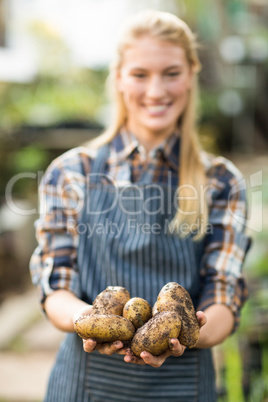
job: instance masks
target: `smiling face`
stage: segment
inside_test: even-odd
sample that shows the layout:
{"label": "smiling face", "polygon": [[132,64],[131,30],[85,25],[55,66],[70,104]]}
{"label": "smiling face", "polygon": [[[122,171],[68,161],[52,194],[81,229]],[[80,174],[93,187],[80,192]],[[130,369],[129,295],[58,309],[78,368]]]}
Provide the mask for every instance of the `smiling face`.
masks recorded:
{"label": "smiling face", "polygon": [[148,36],[143,36],[132,43],[124,52],[122,65],[118,73],[117,82],[118,89],[122,94],[127,111],[127,128],[137,136],[145,138],[166,138],[176,129],[178,120],[185,108],[188,100],[189,93],[192,83],[193,74],[187,61],[184,49],[167,41],[161,41]]}

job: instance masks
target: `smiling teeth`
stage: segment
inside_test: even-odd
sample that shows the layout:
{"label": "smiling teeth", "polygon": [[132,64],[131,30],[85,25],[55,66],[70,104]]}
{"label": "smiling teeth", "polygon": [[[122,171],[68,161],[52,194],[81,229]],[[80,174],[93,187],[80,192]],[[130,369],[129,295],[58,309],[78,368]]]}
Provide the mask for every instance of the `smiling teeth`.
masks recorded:
{"label": "smiling teeth", "polygon": [[167,107],[166,105],[157,105],[155,106],[147,106],[147,110],[150,112],[154,112],[155,113],[164,111]]}

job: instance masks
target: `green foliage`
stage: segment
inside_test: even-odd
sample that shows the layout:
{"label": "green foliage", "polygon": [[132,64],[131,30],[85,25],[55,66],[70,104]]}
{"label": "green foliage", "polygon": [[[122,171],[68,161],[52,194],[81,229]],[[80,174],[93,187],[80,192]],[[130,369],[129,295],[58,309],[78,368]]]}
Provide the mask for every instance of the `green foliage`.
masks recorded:
{"label": "green foliage", "polygon": [[26,84],[2,84],[0,87],[0,119],[2,128],[10,129],[23,124],[30,124],[47,125],[55,123],[62,120],[75,119],[93,119],[100,106],[104,103],[105,97],[104,87],[107,74],[107,70],[81,70],[64,77],[54,78],[49,77],[47,78],[41,77],[37,78],[34,82]]}
{"label": "green foliage", "polygon": [[[242,333],[240,329],[239,332],[226,340],[221,347],[223,348],[224,354],[224,359],[226,371],[226,376],[225,381],[227,389],[227,399],[223,399],[223,401],[227,400],[229,402],[244,402],[245,400],[243,396],[242,381],[243,370],[242,361],[242,356],[239,345],[242,338]],[[261,375],[253,369],[250,374],[250,393],[249,402],[264,402],[268,396],[268,366],[267,368],[268,360],[268,346],[266,341],[266,347],[263,343],[262,358],[262,362],[263,366]],[[248,371],[249,367],[243,368]]]}
{"label": "green foliage", "polygon": [[[254,268],[254,275],[257,277],[266,277],[268,280],[268,251],[265,251],[267,252],[258,259]],[[268,298],[268,293],[267,296]]]}
{"label": "green foliage", "polygon": [[12,180],[14,183],[12,187],[12,192],[13,196],[25,198],[29,198],[31,194],[36,194],[37,190],[39,177],[48,165],[51,159],[50,153],[45,149],[34,146],[30,146],[22,148],[10,150],[7,151],[8,157],[3,165],[0,164],[1,175],[0,182],[0,197],[5,194],[7,184]]}
{"label": "green foliage", "polygon": [[201,87],[200,99],[201,105],[201,112],[202,116],[208,116],[212,115],[217,116],[219,113],[218,102],[218,98],[221,92],[210,89],[206,89],[204,86],[202,89]]}
{"label": "green foliage", "polygon": [[267,379],[268,379],[267,375],[266,378],[262,378],[257,374],[256,374],[253,379],[252,382],[252,390],[251,397],[250,401],[254,402],[257,401],[263,402],[267,401],[268,393],[268,385]]}
{"label": "green foliage", "polygon": [[23,172],[28,171],[35,172],[39,170],[44,168],[48,164],[49,160],[49,156],[48,152],[44,149],[32,146],[22,148],[18,150],[13,152],[10,156],[9,160],[10,168],[13,167],[14,172]]}
{"label": "green foliage", "polygon": [[72,60],[69,48],[64,42],[56,28],[51,25],[39,20],[34,20],[29,23],[27,29],[35,45],[37,54],[38,64],[38,71],[36,77],[33,82],[22,84],[0,83],[0,113],[1,129],[12,129],[17,126],[25,124],[49,125],[63,120],[76,119],[93,119],[100,106],[104,103],[105,97],[105,92],[104,88],[107,74],[107,69],[102,69],[96,70],[77,67]]}
{"label": "green foliage", "polygon": [[224,344],[224,349],[226,369],[226,374],[227,398],[228,402],[243,402],[242,381],[241,383],[242,375],[241,359],[238,346],[237,338],[238,337],[234,336],[226,340]]}

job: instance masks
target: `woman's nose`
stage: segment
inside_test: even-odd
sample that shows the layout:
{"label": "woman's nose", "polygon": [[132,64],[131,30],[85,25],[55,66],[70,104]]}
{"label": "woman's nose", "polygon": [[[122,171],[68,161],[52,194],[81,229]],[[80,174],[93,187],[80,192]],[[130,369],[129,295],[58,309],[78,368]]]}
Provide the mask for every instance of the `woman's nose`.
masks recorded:
{"label": "woman's nose", "polygon": [[163,78],[159,76],[151,76],[148,82],[146,93],[147,97],[154,99],[158,99],[163,97],[165,94],[165,88],[163,80]]}

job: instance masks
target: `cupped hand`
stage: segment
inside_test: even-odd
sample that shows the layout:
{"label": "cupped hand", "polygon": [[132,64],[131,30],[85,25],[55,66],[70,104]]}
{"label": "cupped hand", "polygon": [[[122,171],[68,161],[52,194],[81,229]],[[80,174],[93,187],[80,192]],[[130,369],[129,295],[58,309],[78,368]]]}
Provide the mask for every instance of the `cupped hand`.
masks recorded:
{"label": "cupped hand", "polygon": [[[136,364],[143,365],[147,364],[157,368],[161,366],[169,356],[175,356],[179,357],[183,354],[186,348],[184,345],[180,344],[179,340],[175,338],[169,339],[169,348],[164,352],[158,356],[154,356],[146,351],[141,352],[139,357],[135,356],[129,348],[125,350],[125,354],[124,361],[128,363],[132,363]],[[200,328],[206,324],[207,320],[206,315],[202,311],[198,311],[196,314],[199,325]]]}
{"label": "cupped hand", "polygon": [[[87,338],[89,339],[83,339],[83,347],[86,353],[91,353],[96,350],[97,350],[102,354],[113,355],[111,354],[118,353],[124,355],[126,354],[126,348],[123,343],[119,340],[113,342],[99,343],[95,340],[91,338]],[[73,323],[75,323],[81,316],[91,314],[93,313],[93,308],[90,304],[74,314],[73,319]]]}
{"label": "cupped hand", "polygon": [[123,355],[127,354],[127,350],[124,346],[123,342],[118,340],[113,342],[99,343],[93,339],[89,338],[88,340],[83,339],[83,347],[86,353],[91,353],[96,350],[97,350],[102,354],[113,355],[111,354],[117,353]]}
{"label": "cupped hand", "polygon": [[172,355],[175,356],[181,356],[186,348],[185,346],[181,345],[178,339],[174,338],[173,338],[169,340],[169,347],[166,351],[161,354],[157,356],[153,356],[153,355],[146,351],[141,352],[140,357],[134,356],[133,351],[132,353],[131,349],[127,349],[124,361],[128,363],[132,363],[136,364],[143,365],[147,364],[152,366],[153,367],[160,367],[165,361],[168,357]]}

